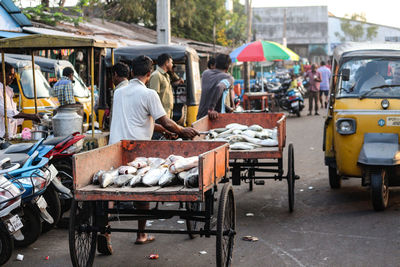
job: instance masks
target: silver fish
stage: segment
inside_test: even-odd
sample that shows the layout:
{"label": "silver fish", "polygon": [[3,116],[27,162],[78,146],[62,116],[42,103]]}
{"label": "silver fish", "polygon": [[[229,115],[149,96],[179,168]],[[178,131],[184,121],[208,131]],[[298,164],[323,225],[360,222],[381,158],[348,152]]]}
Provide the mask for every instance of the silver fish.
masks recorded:
{"label": "silver fish", "polygon": [[246,130],[242,132],[242,136],[243,135],[253,138],[255,137],[257,132],[256,132],[252,130]]}
{"label": "silver fish", "polygon": [[172,173],[176,174],[183,171],[188,170],[190,169],[198,166],[198,156],[192,156],[194,157],[185,158],[177,161],[169,166],[169,171]]}
{"label": "silver fish", "polygon": [[99,181],[102,175],[105,171],[104,170],[100,170],[94,174],[92,179],[92,183],[94,184],[98,184],[101,182]]}
{"label": "silver fish", "polygon": [[141,177],[143,177],[151,168],[150,166],[146,166],[146,167],[139,169],[136,174]]}
{"label": "silver fish", "polygon": [[225,126],[228,129],[238,129],[243,131],[248,129],[248,126],[239,124],[237,123],[232,123]]}
{"label": "silver fish", "polygon": [[195,188],[199,186],[198,182],[199,172],[198,168],[196,167],[194,168],[192,168],[189,172],[188,170],[188,174],[184,181],[184,186],[188,188]]}
{"label": "silver fish", "polygon": [[184,157],[176,155],[169,155],[164,164],[169,165],[179,160],[184,158]]}
{"label": "silver fish", "polygon": [[153,186],[157,185],[161,176],[167,171],[168,171],[168,168],[162,167],[158,167],[160,168],[151,169],[144,175],[142,179],[142,183],[148,186]]}
{"label": "silver fish", "polygon": [[255,131],[257,132],[261,132],[263,129],[264,128],[259,125],[255,124],[253,126],[252,124],[249,128],[249,130]]}
{"label": "silver fish", "polygon": [[148,165],[152,168],[156,168],[160,166],[165,163],[165,159],[159,158],[151,157],[149,158],[148,159]]}
{"label": "silver fish", "polygon": [[214,131],[219,134],[220,133],[224,132],[225,131],[229,129],[226,128],[215,128],[217,129],[212,129],[212,131]]}
{"label": "silver fish", "polygon": [[114,180],[114,184],[115,184],[120,187],[128,184],[130,180],[135,176],[131,174],[123,174],[125,175],[120,175],[115,178]]}
{"label": "silver fish", "polygon": [[176,175],[171,173],[170,171],[166,171],[160,178],[158,184],[162,187],[163,187],[175,184],[177,183],[177,179]]}
{"label": "silver fish", "polygon": [[127,165],[137,168],[137,169],[146,167],[148,165],[147,160],[147,158],[143,157],[138,157],[133,161],[128,163]]}
{"label": "silver fish", "polygon": [[184,181],[188,175],[189,172],[188,171],[184,171],[179,173],[178,172],[178,176],[177,174],[179,180],[182,182],[184,182]]}
{"label": "silver fish", "polygon": [[230,147],[231,150],[251,150],[255,148],[254,144],[253,144],[246,142],[236,142],[238,143],[231,144]]}
{"label": "silver fish", "polygon": [[103,173],[100,180],[100,185],[103,189],[104,188],[108,186],[113,184],[114,182],[114,180],[118,175],[119,174],[118,169],[114,169]]}
{"label": "silver fish", "polygon": [[129,181],[129,185],[132,187],[136,186],[137,184],[141,183],[142,179],[142,176],[138,175],[134,175],[132,179]]}
{"label": "silver fish", "polygon": [[122,166],[118,168],[119,173],[120,175],[125,174],[133,174],[137,172],[137,168],[130,166]]}

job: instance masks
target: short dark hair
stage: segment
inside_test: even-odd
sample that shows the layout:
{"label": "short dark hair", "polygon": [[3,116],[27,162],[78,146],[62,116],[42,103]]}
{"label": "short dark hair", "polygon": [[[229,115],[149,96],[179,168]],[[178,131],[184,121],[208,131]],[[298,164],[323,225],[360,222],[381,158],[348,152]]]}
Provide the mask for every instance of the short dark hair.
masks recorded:
{"label": "short dark hair", "polygon": [[119,62],[112,66],[112,71],[113,75],[115,72],[119,77],[128,78],[130,70],[128,65],[122,62]]}
{"label": "short dark hair", "polygon": [[[5,70],[6,74],[10,72],[11,72],[12,68],[13,69],[15,68],[10,64],[7,62],[5,62]],[[2,71],[3,71],[2,67],[2,63],[0,61],[0,75],[2,75]],[[0,82],[2,82],[1,80]]]}
{"label": "short dark hair", "polygon": [[172,56],[170,54],[164,53],[160,55],[159,55],[157,59],[157,63],[159,67],[160,65],[160,67],[164,65],[169,59],[172,59]]}
{"label": "short dark hair", "polygon": [[325,61],[321,61],[320,65],[322,66],[326,65]]}
{"label": "short dark hair", "polygon": [[63,71],[62,75],[66,77],[67,77],[74,73],[74,72],[73,68],[69,67],[67,67],[63,69]]}
{"label": "short dark hair", "polygon": [[230,66],[232,61],[231,60],[230,56],[228,55],[223,54],[219,54],[216,58],[216,68],[221,70],[225,70],[229,69],[229,65]]}
{"label": "short dark hair", "polygon": [[144,76],[148,73],[152,71],[152,69],[153,61],[148,57],[144,55],[143,55],[135,58],[132,62],[132,69],[134,76],[139,77]]}
{"label": "short dark hair", "polygon": [[208,61],[207,65],[210,70],[212,66],[215,65],[216,65],[216,61],[214,57],[211,57]]}

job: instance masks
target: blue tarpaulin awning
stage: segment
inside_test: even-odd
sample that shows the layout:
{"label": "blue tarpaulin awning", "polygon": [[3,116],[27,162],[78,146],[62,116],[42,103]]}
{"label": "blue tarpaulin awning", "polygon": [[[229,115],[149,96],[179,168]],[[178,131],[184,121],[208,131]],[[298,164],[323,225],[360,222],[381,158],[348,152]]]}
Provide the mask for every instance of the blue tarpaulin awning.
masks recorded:
{"label": "blue tarpaulin awning", "polygon": [[28,35],[30,35],[26,33],[10,32],[4,31],[0,31],[0,38],[10,38],[23,36]]}

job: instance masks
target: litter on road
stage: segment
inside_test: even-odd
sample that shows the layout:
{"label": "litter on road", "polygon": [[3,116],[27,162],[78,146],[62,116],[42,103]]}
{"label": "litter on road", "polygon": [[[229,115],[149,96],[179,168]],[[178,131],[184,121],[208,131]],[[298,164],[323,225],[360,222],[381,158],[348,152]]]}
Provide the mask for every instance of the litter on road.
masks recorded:
{"label": "litter on road", "polygon": [[200,251],[199,253],[203,255],[207,254],[207,252],[205,251]]}
{"label": "litter on road", "polygon": [[23,261],[24,257],[25,256],[21,254],[17,254],[16,260],[19,261]]}
{"label": "litter on road", "polygon": [[159,255],[157,254],[150,254],[149,257],[149,259],[158,259],[159,257]]}
{"label": "litter on road", "polygon": [[254,213],[246,213],[246,217],[254,217]]}
{"label": "litter on road", "polygon": [[257,237],[253,236],[246,236],[242,237],[242,240],[251,242],[255,242],[259,240]]}

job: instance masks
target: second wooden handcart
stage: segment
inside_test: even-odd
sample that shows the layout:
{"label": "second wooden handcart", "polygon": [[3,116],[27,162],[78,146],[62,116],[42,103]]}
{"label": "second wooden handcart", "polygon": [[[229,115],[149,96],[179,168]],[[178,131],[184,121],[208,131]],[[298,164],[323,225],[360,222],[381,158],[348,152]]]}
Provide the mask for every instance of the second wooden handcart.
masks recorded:
{"label": "second wooden handcart", "polygon": [[[282,113],[275,113],[259,112],[257,113],[233,113],[219,114],[218,118],[214,120],[210,120],[207,116],[195,122],[192,127],[201,132],[206,132],[212,129],[223,128],[227,125],[233,123],[237,123],[249,126],[256,124],[269,129],[277,128],[277,146],[256,148],[251,150],[230,150],[230,163],[231,179],[233,185],[240,185],[242,181],[249,183],[249,190],[253,191],[253,184],[258,184],[263,185],[266,179],[280,180],[278,181],[286,180],[288,187],[288,197],[289,211],[292,212],[294,208],[294,194],[295,180],[300,178],[295,174],[294,163],[294,151],[293,144],[289,144],[287,155],[287,172],[285,176],[283,162],[284,155],[283,151],[286,143],[286,116]],[[203,134],[200,138],[204,138]]]}

